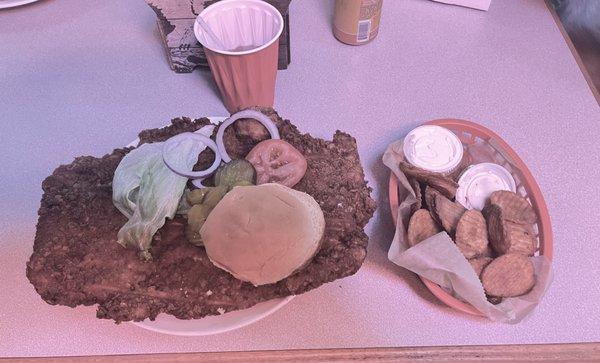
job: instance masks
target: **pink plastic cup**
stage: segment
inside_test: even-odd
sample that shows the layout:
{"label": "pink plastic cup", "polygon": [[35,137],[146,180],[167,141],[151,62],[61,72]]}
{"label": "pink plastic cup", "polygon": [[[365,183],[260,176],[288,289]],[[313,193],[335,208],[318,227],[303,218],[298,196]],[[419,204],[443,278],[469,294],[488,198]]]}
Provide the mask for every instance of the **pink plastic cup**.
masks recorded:
{"label": "pink plastic cup", "polygon": [[202,28],[196,21],[194,25],[195,36],[204,48],[208,63],[227,110],[232,113],[244,108],[254,106],[273,106],[276,79],[279,48],[278,40],[283,30],[284,24],[283,17],[275,7],[261,0],[222,0],[207,7],[198,15],[206,22],[227,49],[220,49],[213,39]]}

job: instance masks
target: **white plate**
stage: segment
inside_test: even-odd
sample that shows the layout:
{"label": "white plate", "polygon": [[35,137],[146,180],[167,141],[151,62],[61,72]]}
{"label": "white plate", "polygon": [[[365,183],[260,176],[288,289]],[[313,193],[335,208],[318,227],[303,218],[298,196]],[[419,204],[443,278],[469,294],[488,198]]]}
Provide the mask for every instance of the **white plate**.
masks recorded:
{"label": "white plate", "polygon": [[159,314],[154,322],[147,319],[141,322],[132,322],[137,326],[148,330],[166,334],[182,336],[200,336],[217,334],[237,329],[251,324],[273,313],[278,310],[290,301],[295,296],[289,296],[285,298],[271,300],[260,303],[248,309],[233,311],[222,315],[212,316],[208,316],[201,319],[185,320],[178,319],[173,316],[165,314]]}
{"label": "white plate", "polygon": [[[287,296],[289,297],[265,301],[247,309],[230,312],[222,315],[210,316],[200,319],[186,320],[182,320],[166,314],[161,314],[153,321],[147,319],[141,322],[133,322],[134,325],[152,331],[166,334],[182,336],[201,336],[221,333],[237,329],[253,323],[273,313],[278,310],[290,301],[295,296]],[[217,124],[226,119],[226,117],[209,117],[211,123]],[[130,147],[134,147],[138,145],[140,140],[138,138],[126,146]]]}
{"label": "white plate", "polygon": [[0,9],[4,8],[8,8],[15,7],[35,2],[40,0],[0,0]]}

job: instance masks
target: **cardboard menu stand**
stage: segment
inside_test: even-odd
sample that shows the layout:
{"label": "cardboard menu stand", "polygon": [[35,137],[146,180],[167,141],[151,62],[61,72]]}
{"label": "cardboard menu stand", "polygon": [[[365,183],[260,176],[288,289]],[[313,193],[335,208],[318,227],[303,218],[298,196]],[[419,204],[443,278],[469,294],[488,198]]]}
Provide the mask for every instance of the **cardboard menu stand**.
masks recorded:
{"label": "cardboard menu stand", "polygon": [[[196,67],[209,68],[202,45],[196,39],[193,28],[194,22],[197,16],[203,9],[220,0],[144,0],[154,10],[158,18],[157,22],[163,41],[171,69],[178,73],[191,73]],[[289,17],[288,11],[291,0],[265,0],[280,11],[284,19],[284,29],[279,41],[279,50],[278,69],[286,69],[291,60],[290,47]]]}

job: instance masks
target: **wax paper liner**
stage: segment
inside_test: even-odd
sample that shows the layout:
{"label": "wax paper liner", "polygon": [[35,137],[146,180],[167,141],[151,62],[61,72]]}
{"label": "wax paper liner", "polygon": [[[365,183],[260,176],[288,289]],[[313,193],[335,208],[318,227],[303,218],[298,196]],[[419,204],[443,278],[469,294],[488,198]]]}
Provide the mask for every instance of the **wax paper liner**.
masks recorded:
{"label": "wax paper liner", "polygon": [[[397,177],[399,181],[399,206],[397,211],[390,211],[398,216],[395,234],[388,253],[388,260],[438,284],[446,291],[455,297],[469,303],[491,320],[513,324],[519,323],[531,313],[542,299],[552,280],[551,262],[543,256],[532,256],[536,278],[536,285],[529,293],[515,298],[505,298],[499,305],[493,305],[487,301],[481,282],[466,258],[461,253],[447,233],[441,232],[425,240],[413,247],[409,247],[406,241],[406,228],[410,215],[411,205],[416,202],[415,193],[403,172],[399,169],[399,161],[404,160],[403,149],[403,140],[398,140],[389,145],[383,156],[383,162]],[[465,152],[469,153],[474,163],[485,162],[494,162],[491,155],[486,154],[485,149],[474,146],[467,146]]]}

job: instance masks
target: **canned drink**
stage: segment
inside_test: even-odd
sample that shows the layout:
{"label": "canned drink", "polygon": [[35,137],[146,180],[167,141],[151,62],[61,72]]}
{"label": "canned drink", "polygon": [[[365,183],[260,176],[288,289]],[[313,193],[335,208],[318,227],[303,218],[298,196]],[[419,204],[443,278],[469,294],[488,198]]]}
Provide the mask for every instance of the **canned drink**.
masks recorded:
{"label": "canned drink", "polygon": [[341,42],[352,45],[361,45],[367,43],[375,38],[378,33],[383,0],[336,0],[335,5],[333,31],[335,37]]}

